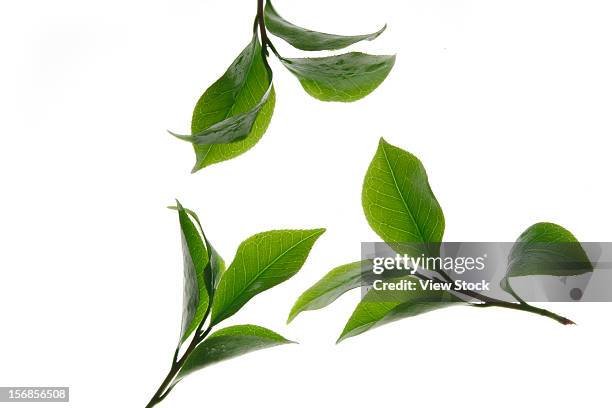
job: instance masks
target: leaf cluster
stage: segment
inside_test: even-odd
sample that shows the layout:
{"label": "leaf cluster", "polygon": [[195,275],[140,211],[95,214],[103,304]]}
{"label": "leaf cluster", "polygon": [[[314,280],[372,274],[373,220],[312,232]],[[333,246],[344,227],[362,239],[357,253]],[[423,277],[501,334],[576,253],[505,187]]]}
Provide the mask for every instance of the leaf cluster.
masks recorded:
{"label": "leaf cluster", "polygon": [[[363,297],[346,324],[338,340],[343,340],[396,320],[455,305],[498,306],[527,311],[550,317],[565,324],[572,322],[549,311],[528,305],[513,290],[510,283],[513,277],[536,275],[573,276],[593,271],[592,264],[578,240],[567,229],[552,223],[537,223],[528,228],[517,240],[510,252],[506,276],[501,283],[502,288],[514,297],[516,302],[507,302],[468,292],[439,292],[426,291],[416,284],[417,290],[382,296],[380,291],[370,291]],[[443,212],[430,186],[425,169],[417,157],[381,139],[378,148],[365,176],[362,192],[362,204],[365,216],[372,229],[390,246],[409,256],[438,256],[445,229],[445,220]],[[289,313],[289,322],[302,312],[324,308],[348,291],[367,285],[367,280],[362,279],[363,273],[372,272],[373,260],[364,260],[336,267],[301,295]],[[452,280],[445,270],[436,270],[440,281],[448,282]],[[435,279],[417,273],[408,279]]]}
{"label": "leaf cluster", "polygon": [[232,325],[213,332],[213,328],[234,315],[255,296],[284,282],[296,274],[304,264],[314,243],[324,233],[325,229],[301,230],[275,230],[256,234],[241,243],[231,264],[226,268],[223,259],[208,240],[196,213],[183,207],[177,200],[177,205],[171,208],[177,211],[180,225],[184,263],[184,291],[183,310],[180,337],[172,362],[171,370],[148,406],[153,406],[165,398],[172,388],[186,376],[209,365],[261,349],[293,343],[282,336],[266,328],[250,324]]}
{"label": "leaf cluster", "polygon": [[191,172],[196,172],[210,165],[235,158],[252,148],[261,138],[270,124],[276,101],[272,70],[268,62],[268,49],[272,50],[281,63],[297,78],[306,92],[320,101],[354,102],[370,94],[386,79],[395,62],[395,55],[371,55],[358,52],[351,52],[338,55],[310,58],[292,58],[280,56],[267,33],[280,38],[299,50],[308,51],[340,50],[361,41],[372,41],[382,34],[386,26],[373,34],[347,36],[323,33],[300,27],[282,18],[270,1],[259,0],[259,8],[250,42],[220,78],[203,93],[193,111],[190,134],[181,134],[170,132],[173,136],[192,144],[196,155],[196,162]]}

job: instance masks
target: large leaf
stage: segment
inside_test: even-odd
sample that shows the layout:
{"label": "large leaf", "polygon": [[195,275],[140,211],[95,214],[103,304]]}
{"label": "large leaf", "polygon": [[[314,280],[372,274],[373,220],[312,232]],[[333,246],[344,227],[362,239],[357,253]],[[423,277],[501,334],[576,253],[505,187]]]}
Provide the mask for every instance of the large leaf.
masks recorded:
{"label": "large leaf", "polygon": [[288,319],[288,323],[292,321],[299,313],[309,310],[317,310],[327,306],[333,302],[343,294],[352,289],[363,286],[364,282],[361,274],[372,271],[372,260],[366,260],[340,266],[332,270],[319,281],[301,295],[296,302],[290,312]]}
{"label": "large leaf", "polygon": [[212,334],[197,346],[185,362],[179,373],[175,382],[195,371],[215,363],[255,351],[280,345],[294,343],[288,340],[274,332],[265,328],[253,325],[240,325],[224,328]]}
{"label": "large leaf", "polygon": [[208,251],[200,233],[181,204],[177,200],[177,206],[181,230],[184,264],[184,288],[183,311],[181,330],[181,343],[186,340],[193,331],[198,327],[204,316],[209,304],[209,294],[207,289],[205,273],[206,267],[209,263]]}
{"label": "large leaf", "polygon": [[275,94],[272,85],[272,74],[264,59],[258,37],[254,35],[252,42],[246,47],[221,78],[214,83],[201,97],[194,108],[191,129],[192,135],[188,136],[174,135],[193,143],[196,155],[196,162],[193,172],[215,163],[231,159],[245,152],[255,145],[264,134],[271,120],[275,102]]}
{"label": "large leaf", "polygon": [[549,223],[536,223],[523,232],[513,247],[509,256],[508,262],[507,277],[513,277],[535,275],[574,276],[593,271],[593,267],[582,246],[572,233],[557,224]]}
{"label": "large leaf", "polygon": [[234,314],[254,296],[283,282],[297,273],[304,263],[312,247],[317,239],[325,230],[320,228],[315,230],[287,230],[271,231],[257,234],[249,238],[240,245],[232,263],[221,277],[213,300],[211,316],[211,323],[216,324]]}
{"label": "large leaf", "polygon": [[296,48],[307,51],[338,50],[364,40],[373,40],[383,33],[387,26],[374,33],[362,35],[348,36],[329,34],[314,31],[297,26],[287,21],[279,15],[269,0],[266,5],[265,12],[266,26],[269,31],[275,35],[283,39]]}
{"label": "large leaf", "polygon": [[318,99],[324,101],[351,102],[358,100],[366,96],[376,89],[385,79],[391,70],[395,62],[395,56],[377,56],[354,52],[336,56],[315,58],[283,58],[282,62],[299,80],[306,92]]}
{"label": "large leaf", "polygon": [[363,298],[354,311],[338,340],[339,342],[385,324],[401,319],[414,316],[460,303],[462,301],[448,292],[428,290],[422,290],[418,278],[410,276],[401,279],[414,281],[416,290],[394,291],[387,290],[383,291],[370,290]]}
{"label": "large leaf", "polygon": [[425,169],[419,160],[411,154],[387,143],[384,139],[381,139],[376,153],[366,174],[362,192],[362,203],[367,220],[375,232],[387,243],[402,243],[402,252],[414,256],[420,256],[425,251],[427,255],[436,257],[439,253],[439,244],[443,238],[445,223],[443,212],[430,187]]}

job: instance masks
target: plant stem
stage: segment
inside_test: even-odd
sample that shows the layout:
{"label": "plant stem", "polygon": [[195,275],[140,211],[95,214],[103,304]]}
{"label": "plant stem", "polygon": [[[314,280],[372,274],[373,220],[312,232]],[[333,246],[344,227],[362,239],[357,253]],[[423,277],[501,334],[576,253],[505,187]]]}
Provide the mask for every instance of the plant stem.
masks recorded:
{"label": "plant stem", "polygon": [[278,58],[282,58],[275,48],[268,36],[265,23],[264,4],[264,0],[257,0],[257,14],[255,22],[255,28],[259,27],[262,47],[262,51],[266,57],[268,55],[267,48],[270,48],[273,52]]}
{"label": "plant stem", "polygon": [[531,313],[537,314],[542,316],[550,318],[564,325],[573,325],[576,323],[571,320],[565,317],[559,315],[548,310],[530,305],[526,303],[513,303],[509,302],[497,301],[498,302],[486,303],[474,304],[474,306],[479,307],[500,307],[517,310],[525,311]]}
{"label": "plant stem", "polygon": [[[185,352],[179,360],[174,359],[170,370],[166,377],[150,401],[145,408],[149,408],[153,407],[162,401],[163,401],[175,384],[172,384],[183,365],[187,359],[195,349],[209,334],[213,327],[211,324],[204,332],[200,334],[198,329],[191,342]],[[206,321],[205,317],[202,321]]]}
{"label": "plant stem", "polygon": [[[528,312],[536,314],[550,318],[564,325],[571,325],[575,324],[572,320],[554,313],[545,309],[540,308],[524,303],[514,303],[492,298],[470,290],[454,290],[454,292],[463,294],[482,302],[473,304],[476,307],[500,307]],[[431,280],[435,282],[444,282],[436,278],[431,278],[416,272],[415,276],[423,280]],[[445,273],[441,273],[448,281],[452,282],[453,280]]]}

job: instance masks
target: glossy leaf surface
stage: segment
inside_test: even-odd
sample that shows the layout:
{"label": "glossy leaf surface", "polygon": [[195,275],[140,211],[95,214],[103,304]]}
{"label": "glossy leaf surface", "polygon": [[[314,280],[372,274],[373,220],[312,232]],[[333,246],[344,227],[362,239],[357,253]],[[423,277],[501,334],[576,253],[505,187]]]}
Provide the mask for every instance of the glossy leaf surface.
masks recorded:
{"label": "glossy leaf surface", "polygon": [[255,351],[281,345],[294,343],[272,331],[262,327],[254,325],[239,325],[224,328],[212,334],[197,346],[185,362],[178,375],[177,381],[193,372],[215,363],[240,356]]}
{"label": "glossy leaf surface", "polygon": [[264,134],[271,120],[275,102],[275,94],[272,84],[272,74],[263,57],[261,46],[256,34],[249,45],[245,48],[220,79],[207,89],[197,103],[193,113],[191,129],[192,134],[185,136],[172,134],[182,139],[193,143],[196,155],[196,164],[193,169],[194,172],[212,164],[231,159],[245,152],[255,145]]}
{"label": "glossy leaf surface", "polygon": [[316,98],[323,101],[352,102],[363,98],[371,93],[385,80],[395,63],[395,56],[378,56],[365,54],[357,52],[353,52],[336,56],[313,58],[283,58],[282,62],[288,70],[296,76],[307,93]]}
{"label": "glossy leaf surface", "polygon": [[201,235],[190,217],[181,204],[177,202],[182,241],[184,264],[184,280],[183,313],[181,328],[181,342],[185,341],[189,336],[197,327],[201,321],[209,305],[209,294],[207,288],[205,275],[205,269],[208,263],[208,252]]}
{"label": "glossy leaf surface", "polygon": [[283,39],[296,48],[307,51],[338,50],[349,46],[358,42],[366,40],[370,41],[375,39],[384,32],[386,26],[374,33],[362,35],[348,36],[323,33],[303,28],[289,22],[279,15],[269,0],[266,5],[265,12],[266,25],[269,31],[275,35]]}

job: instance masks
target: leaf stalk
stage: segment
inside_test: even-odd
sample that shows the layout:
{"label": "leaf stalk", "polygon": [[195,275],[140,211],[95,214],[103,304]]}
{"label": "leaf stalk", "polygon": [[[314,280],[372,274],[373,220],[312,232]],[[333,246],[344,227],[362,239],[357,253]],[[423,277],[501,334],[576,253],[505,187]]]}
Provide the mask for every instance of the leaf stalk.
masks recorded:
{"label": "leaf stalk", "polygon": [[[548,310],[530,305],[523,301],[517,303],[509,302],[489,297],[470,290],[452,290],[455,292],[468,296],[481,302],[471,304],[475,307],[500,307],[510,309],[523,311],[536,314],[550,318],[564,325],[575,325],[575,322],[567,318],[552,312]],[[445,282],[439,279],[428,277],[417,272],[415,276],[422,280],[431,280],[435,282]],[[436,271],[448,282],[453,282],[449,275],[443,271]]]}

